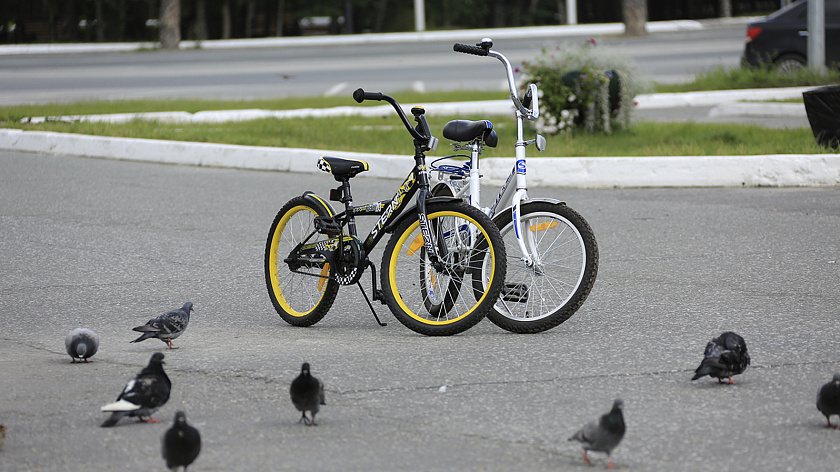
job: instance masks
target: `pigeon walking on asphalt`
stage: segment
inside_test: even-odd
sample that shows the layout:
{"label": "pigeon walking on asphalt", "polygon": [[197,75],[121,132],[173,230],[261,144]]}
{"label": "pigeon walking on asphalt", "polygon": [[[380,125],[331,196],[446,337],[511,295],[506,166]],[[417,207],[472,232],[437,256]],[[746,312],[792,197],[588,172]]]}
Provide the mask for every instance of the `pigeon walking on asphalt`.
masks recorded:
{"label": "pigeon walking on asphalt", "polygon": [[[110,417],[100,426],[109,427],[115,425],[123,416],[137,417],[139,421],[156,423],[161,421],[153,418],[152,414],[168,401],[171,389],[171,382],[163,369],[163,353],[157,352],[152,355],[148,365],[136,377],[129,381],[118,397],[116,402],[103,406],[100,411],[111,413]],[[142,418],[149,417],[148,421]]]}
{"label": "pigeon walking on asphalt", "polygon": [[728,378],[729,384],[735,384],[731,377],[743,373],[750,363],[750,358],[744,338],[733,332],[724,332],[718,337],[711,340],[706,346],[703,360],[691,380],[695,380],[707,375],[713,378],[717,378],[720,384],[723,378]]}
{"label": "pigeon walking on asphalt", "polygon": [[201,447],[201,440],[200,435],[197,429],[187,423],[184,411],[179,411],[175,414],[173,426],[164,434],[162,441],[162,455],[166,462],[166,466],[173,472],[179,467],[183,467],[183,471],[186,472],[187,468],[198,457]]}
{"label": "pigeon walking on asphalt", "polygon": [[592,465],[588,457],[588,451],[605,452],[608,457],[608,468],[614,468],[610,457],[613,449],[619,444],[623,437],[626,429],[622,412],[623,408],[623,403],[621,399],[616,399],[611,410],[607,413],[603,415],[597,420],[591,422],[586,425],[569,438],[569,441],[575,440],[583,443],[583,459],[584,463]]}
{"label": "pigeon walking on asphalt", "polygon": [[[840,374],[834,374],[832,381],[825,384],[819,389],[817,397],[816,405],[818,409],[826,418],[828,428],[832,428],[830,417],[833,415],[840,415]],[[840,430],[840,424],[835,428]]]}
{"label": "pigeon walking on asphalt", "polygon": [[[302,412],[302,418],[298,421],[308,425],[316,425],[314,416],[318,413],[320,405],[326,405],[323,383],[310,374],[310,365],[307,363],[302,363],[301,372],[292,382],[290,388],[290,394],[292,402],[297,409]],[[308,418],[306,414],[308,410],[311,414],[311,419]]]}
{"label": "pigeon walking on asphalt", "polygon": [[98,334],[91,330],[86,328],[77,328],[70,331],[65,338],[65,342],[66,352],[71,356],[73,364],[77,362],[77,358],[81,362],[87,363],[89,358],[93,356],[97,351],[99,346],[99,338]]}
{"label": "pigeon walking on asphalt", "polygon": [[190,314],[193,310],[193,304],[187,301],[182,308],[164,313],[156,317],[151,319],[144,325],[133,328],[133,331],[137,331],[143,333],[140,337],[130,342],[133,343],[140,342],[152,338],[157,338],[166,343],[169,349],[178,349],[172,345],[172,341],[181,335],[187,327],[190,319]]}

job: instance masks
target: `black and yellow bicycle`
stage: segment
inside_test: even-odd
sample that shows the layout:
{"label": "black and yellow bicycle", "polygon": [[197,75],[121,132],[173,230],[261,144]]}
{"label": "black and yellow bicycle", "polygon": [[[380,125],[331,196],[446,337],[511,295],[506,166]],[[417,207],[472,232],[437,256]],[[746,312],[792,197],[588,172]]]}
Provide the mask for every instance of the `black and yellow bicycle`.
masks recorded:
{"label": "black and yellow bicycle", "polygon": [[[308,191],[286,203],[277,213],[268,235],[265,252],[265,279],[269,295],[278,315],[294,326],[310,326],[321,320],[332,306],[340,286],[357,284],[375,317],[375,309],[359,281],[367,268],[372,271],[372,298],[387,305],[397,319],[411,330],[427,335],[451,335],[465,331],[484,318],[496,302],[505,280],[506,264],[505,247],[498,228],[482,211],[466,204],[458,197],[432,197],[425,153],[436,148],[437,139],[432,136],[422,106],[410,109],[416,125],[412,126],[400,105],[389,95],[358,90],[352,95],[356,101],[383,100],[391,104],[415,142],[414,166],[391,199],[360,205],[353,205],[350,179],[369,168],[365,161],[325,156],[318,161],[319,168],[332,174],[340,186],[330,191],[329,200],[344,203],[344,211],[337,213],[326,199]],[[372,250],[386,234],[390,234],[381,263],[378,289],[375,264],[368,258]],[[363,240],[357,235],[356,216],[379,216],[370,233]]]}

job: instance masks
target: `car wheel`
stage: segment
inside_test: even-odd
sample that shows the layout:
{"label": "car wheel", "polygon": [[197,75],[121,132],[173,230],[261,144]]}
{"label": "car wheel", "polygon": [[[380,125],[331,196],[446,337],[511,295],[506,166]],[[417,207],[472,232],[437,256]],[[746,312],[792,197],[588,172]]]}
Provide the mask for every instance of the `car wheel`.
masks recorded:
{"label": "car wheel", "polygon": [[778,71],[782,73],[795,72],[800,70],[806,66],[806,59],[796,54],[786,54],[781,56],[774,61]]}

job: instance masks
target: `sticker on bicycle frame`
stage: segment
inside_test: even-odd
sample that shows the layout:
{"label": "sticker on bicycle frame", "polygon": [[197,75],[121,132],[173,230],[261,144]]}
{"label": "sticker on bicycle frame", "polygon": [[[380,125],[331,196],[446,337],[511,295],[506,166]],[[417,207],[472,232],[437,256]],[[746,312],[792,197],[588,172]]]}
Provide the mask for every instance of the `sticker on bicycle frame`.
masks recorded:
{"label": "sticker on bicycle frame", "polygon": [[416,182],[416,176],[412,171],[399,189],[397,193],[387,206],[376,224],[370,234],[374,239],[383,228],[394,212],[400,205],[408,193]]}
{"label": "sticker on bicycle frame", "polygon": [[519,174],[526,174],[526,166],[524,158],[519,160],[517,160],[516,165],[516,172]]}

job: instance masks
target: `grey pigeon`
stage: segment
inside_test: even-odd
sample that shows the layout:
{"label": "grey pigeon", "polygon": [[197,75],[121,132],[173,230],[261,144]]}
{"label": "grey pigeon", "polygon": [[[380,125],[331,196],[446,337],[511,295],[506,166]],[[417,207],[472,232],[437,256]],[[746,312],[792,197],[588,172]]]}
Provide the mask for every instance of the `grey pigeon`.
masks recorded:
{"label": "grey pigeon", "polygon": [[583,461],[587,464],[592,465],[587,455],[588,451],[594,451],[607,453],[608,459],[608,468],[614,469],[610,456],[613,449],[619,444],[623,437],[626,429],[622,413],[623,403],[621,399],[616,399],[611,410],[607,413],[603,415],[597,420],[591,422],[586,425],[569,438],[569,441],[575,440],[583,443]]}
{"label": "grey pigeon", "polygon": [[93,356],[97,351],[99,346],[99,338],[98,334],[91,330],[86,328],[77,328],[70,331],[65,338],[65,345],[67,354],[71,356],[73,363],[76,363],[78,358],[80,362],[87,363],[89,358]]}
{"label": "grey pigeon", "polygon": [[186,472],[187,468],[198,457],[201,447],[201,440],[200,435],[197,429],[187,423],[184,411],[179,411],[175,414],[173,426],[164,434],[162,441],[162,455],[166,462],[166,466],[173,472],[179,467],[183,467],[183,471]]}
{"label": "grey pigeon", "polygon": [[[830,421],[830,416],[835,415],[840,415],[840,374],[834,374],[832,381],[825,384],[820,388],[818,392],[816,405],[818,409],[826,417],[828,429],[833,427]],[[836,429],[840,429],[839,424]]]}
{"label": "grey pigeon", "polygon": [[178,349],[172,345],[172,340],[177,338],[184,332],[188,325],[190,318],[190,314],[193,310],[193,304],[187,301],[182,308],[164,313],[156,317],[151,319],[144,325],[133,328],[133,331],[137,331],[143,333],[140,337],[130,342],[133,343],[140,342],[152,338],[157,338],[166,343],[169,349]]}
{"label": "grey pigeon", "polygon": [[[302,412],[302,418],[298,421],[308,425],[316,425],[314,416],[318,413],[320,405],[326,405],[323,383],[312,375],[311,376],[309,363],[302,363],[301,372],[292,382],[290,388],[290,394],[292,402],[297,409]],[[311,414],[311,420],[305,415],[308,410]]]}
{"label": "grey pigeon", "polygon": [[[152,355],[148,365],[136,377],[129,381],[118,397],[116,402],[103,406],[100,411],[111,413],[110,417],[100,426],[109,427],[115,425],[123,416],[137,417],[139,421],[157,423],[161,421],[153,418],[152,414],[168,401],[171,389],[171,382],[163,369],[163,353],[157,352]],[[142,418],[149,417],[148,421]]]}
{"label": "grey pigeon", "polygon": [[704,358],[691,380],[695,380],[707,375],[717,379],[720,384],[723,378],[728,378],[729,384],[735,384],[731,376],[743,373],[750,363],[750,358],[744,338],[733,332],[724,332],[718,337],[711,340],[707,345],[704,352]]}

